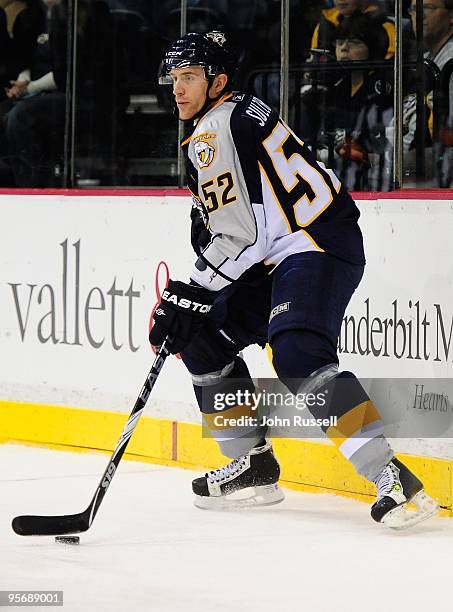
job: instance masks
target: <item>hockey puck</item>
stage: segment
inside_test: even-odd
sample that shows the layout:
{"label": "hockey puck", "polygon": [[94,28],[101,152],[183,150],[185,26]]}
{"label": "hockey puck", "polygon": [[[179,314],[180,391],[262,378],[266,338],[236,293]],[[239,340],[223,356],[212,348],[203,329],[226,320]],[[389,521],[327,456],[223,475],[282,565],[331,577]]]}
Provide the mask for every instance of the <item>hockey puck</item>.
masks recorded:
{"label": "hockey puck", "polygon": [[80,537],[78,536],[56,536],[55,538],[55,542],[59,543],[77,545],[80,543]]}

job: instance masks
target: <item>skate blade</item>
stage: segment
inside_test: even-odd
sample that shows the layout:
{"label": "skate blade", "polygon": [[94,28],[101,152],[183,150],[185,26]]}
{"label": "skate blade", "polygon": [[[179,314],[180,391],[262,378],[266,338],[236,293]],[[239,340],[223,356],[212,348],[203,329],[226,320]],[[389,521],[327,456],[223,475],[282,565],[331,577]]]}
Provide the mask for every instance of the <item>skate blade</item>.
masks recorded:
{"label": "skate blade", "polygon": [[194,504],[197,508],[212,510],[233,510],[261,506],[273,505],[279,503],[284,500],[284,495],[277,484],[266,485],[248,488],[223,496],[201,496],[195,495]]}
{"label": "skate blade", "polygon": [[388,527],[395,530],[403,530],[415,525],[437,514],[440,508],[436,501],[430,497],[422,490],[410,501],[418,508],[414,511],[408,509],[408,503],[403,504],[393,509],[382,519],[382,523]]}

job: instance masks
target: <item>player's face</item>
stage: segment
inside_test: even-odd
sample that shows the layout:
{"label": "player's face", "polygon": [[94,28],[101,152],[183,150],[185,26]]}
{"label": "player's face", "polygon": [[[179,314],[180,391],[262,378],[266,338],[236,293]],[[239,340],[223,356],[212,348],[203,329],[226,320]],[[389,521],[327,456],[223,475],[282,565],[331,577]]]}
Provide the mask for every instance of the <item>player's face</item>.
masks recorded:
{"label": "player's face", "polygon": [[[425,0],[423,3],[423,35],[426,48],[429,49],[435,46],[451,33],[453,29],[453,11],[446,8],[443,0]],[[416,33],[416,1],[412,0],[410,10],[413,29]]]}
{"label": "player's face", "polygon": [[356,39],[336,39],[336,57],[338,61],[354,61],[367,60],[369,56],[369,50],[367,45],[363,41]]}
{"label": "player's face", "polygon": [[363,4],[362,0],[335,0],[335,5],[343,16],[349,16],[357,10],[361,9]]}
{"label": "player's face", "polygon": [[171,71],[171,75],[173,82],[173,92],[179,113],[179,118],[182,120],[190,119],[199,112],[205,103],[208,86],[208,82],[205,75],[204,68],[197,66],[192,67],[178,68]]}

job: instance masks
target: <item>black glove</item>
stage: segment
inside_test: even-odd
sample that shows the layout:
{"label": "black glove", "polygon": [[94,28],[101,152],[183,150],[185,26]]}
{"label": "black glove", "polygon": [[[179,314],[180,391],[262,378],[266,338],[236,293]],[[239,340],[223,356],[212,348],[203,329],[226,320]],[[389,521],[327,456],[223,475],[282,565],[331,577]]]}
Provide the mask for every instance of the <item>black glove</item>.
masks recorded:
{"label": "black glove", "polygon": [[190,216],[191,220],[191,243],[195,253],[199,256],[200,254],[209,243],[212,237],[211,232],[206,228],[207,221],[200,206],[196,203],[193,203]]}
{"label": "black glove", "polygon": [[154,324],[149,335],[149,341],[154,346],[160,346],[168,334],[172,340],[169,351],[174,354],[179,353],[191,340],[203,324],[213,304],[216,293],[198,286],[187,284],[180,281],[169,280],[167,288],[163,292],[161,300],[153,315]]}

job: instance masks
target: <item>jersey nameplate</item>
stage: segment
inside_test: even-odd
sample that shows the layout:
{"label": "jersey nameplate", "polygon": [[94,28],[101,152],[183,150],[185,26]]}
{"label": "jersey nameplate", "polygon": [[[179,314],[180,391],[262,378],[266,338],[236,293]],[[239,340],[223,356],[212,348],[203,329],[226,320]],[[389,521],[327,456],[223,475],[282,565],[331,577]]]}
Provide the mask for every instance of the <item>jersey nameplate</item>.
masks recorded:
{"label": "jersey nameplate", "polygon": [[263,127],[269,118],[272,109],[256,97],[252,97],[250,102],[245,111],[245,114],[253,119],[262,127]]}

